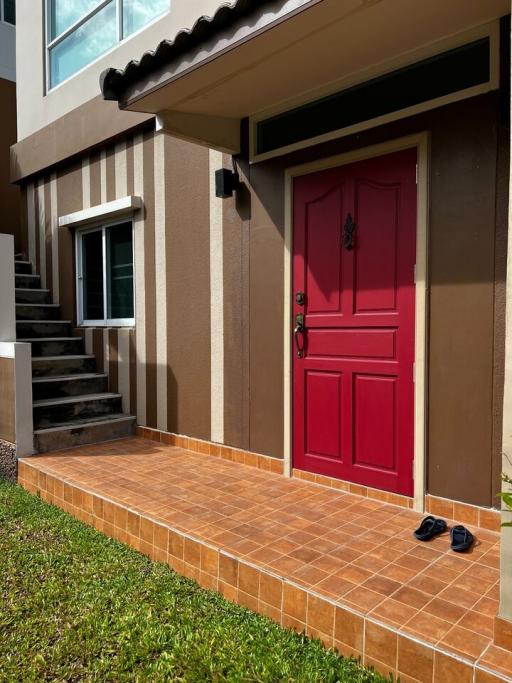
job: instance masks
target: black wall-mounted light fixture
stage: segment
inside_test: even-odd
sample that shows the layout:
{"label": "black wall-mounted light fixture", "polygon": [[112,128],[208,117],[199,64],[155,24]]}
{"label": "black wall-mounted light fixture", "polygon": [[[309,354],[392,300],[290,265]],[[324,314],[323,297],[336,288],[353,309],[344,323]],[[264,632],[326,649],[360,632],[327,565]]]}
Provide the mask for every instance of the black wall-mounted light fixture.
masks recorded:
{"label": "black wall-mounted light fixture", "polygon": [[215,172],[216,197],[219,198],[225,199],[233,196],[233,192],[239,188],[240,184],[239,174],[234,171],[225,168],[221,168]]}

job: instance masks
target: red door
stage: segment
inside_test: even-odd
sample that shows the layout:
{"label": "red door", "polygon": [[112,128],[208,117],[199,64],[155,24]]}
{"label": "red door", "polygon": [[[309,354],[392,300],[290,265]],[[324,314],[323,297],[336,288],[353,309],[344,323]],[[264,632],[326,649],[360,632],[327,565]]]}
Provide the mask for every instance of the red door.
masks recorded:
{"label": "red door", "polygon": [[413,366],[414,362],[416,215],[416,149],[396,153],[297,178],[294,183],[293,327],[303,314],[304,330],[294,334],[293,355],[293,467],[405,495],[413,495],[414,409]]}

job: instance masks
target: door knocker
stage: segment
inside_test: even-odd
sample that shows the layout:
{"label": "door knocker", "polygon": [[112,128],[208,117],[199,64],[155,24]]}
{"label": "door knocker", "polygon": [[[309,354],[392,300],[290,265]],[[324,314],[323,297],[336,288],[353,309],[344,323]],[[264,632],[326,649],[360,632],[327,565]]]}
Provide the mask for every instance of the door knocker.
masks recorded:
{"label": "door knocker", "polygon": [[348,251],[352,250],[354,246],[354,234],[356,227],[351,214],[348,212],[344,226],[343,231],[342,242],[342,246]]}

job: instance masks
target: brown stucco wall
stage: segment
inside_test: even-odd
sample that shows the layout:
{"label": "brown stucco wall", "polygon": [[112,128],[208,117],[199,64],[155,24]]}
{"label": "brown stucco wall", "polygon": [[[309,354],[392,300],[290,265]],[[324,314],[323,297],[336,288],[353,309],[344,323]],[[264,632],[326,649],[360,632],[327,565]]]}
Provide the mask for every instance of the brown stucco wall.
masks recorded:
{"label": "brown stucco wall", "polygon": [[10,184],[10,146],[16,142],[16,83],[0,78],[0,232],[14,235],[16,251],[22,248],[20,240],[20,191],[18,187]]}
{"label": "brown stucco wall", "polygon": [[209,175],[209,153],[207,149],[178,140],[166,136],[165,143],[166,183],[167,316],[167,357],[168,429],[172,432],[189,435],[194,434],[199,438],[210,439],[211,397],[210,312]]}
{"label": "brown stucco wall", "polygon": [[0,358],[0,439],[14,444],[16,440],[15,429],[15,412],[14,408],[15,392],[15,362],[13,358]]}
{"label": "brown stucco wall", "polygon": [[55,121],[15,144],[16,134],[9,144],[13,145],[10,156],[10,173],[12,182],[16,182],[46,170],[51,159],[51,164],[65,163],[74,156],[79,156],[88,150],[127,134],[145,122],[151,121],[154,117],[151,115],[120,111],[115,103],[105,101],[98,95]]}

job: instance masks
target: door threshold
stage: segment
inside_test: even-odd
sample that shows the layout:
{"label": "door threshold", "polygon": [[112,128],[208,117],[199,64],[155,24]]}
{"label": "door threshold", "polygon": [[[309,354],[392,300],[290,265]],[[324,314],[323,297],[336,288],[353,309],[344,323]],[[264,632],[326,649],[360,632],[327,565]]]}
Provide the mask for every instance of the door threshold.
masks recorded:
{"label": "door threshold", "polygon": [[313,473],[308,471],[292,468],[292,477],[338,490],[394,505],[407,509],[414,509],[414,498],[407,496],[374,488],[327,476]]}

